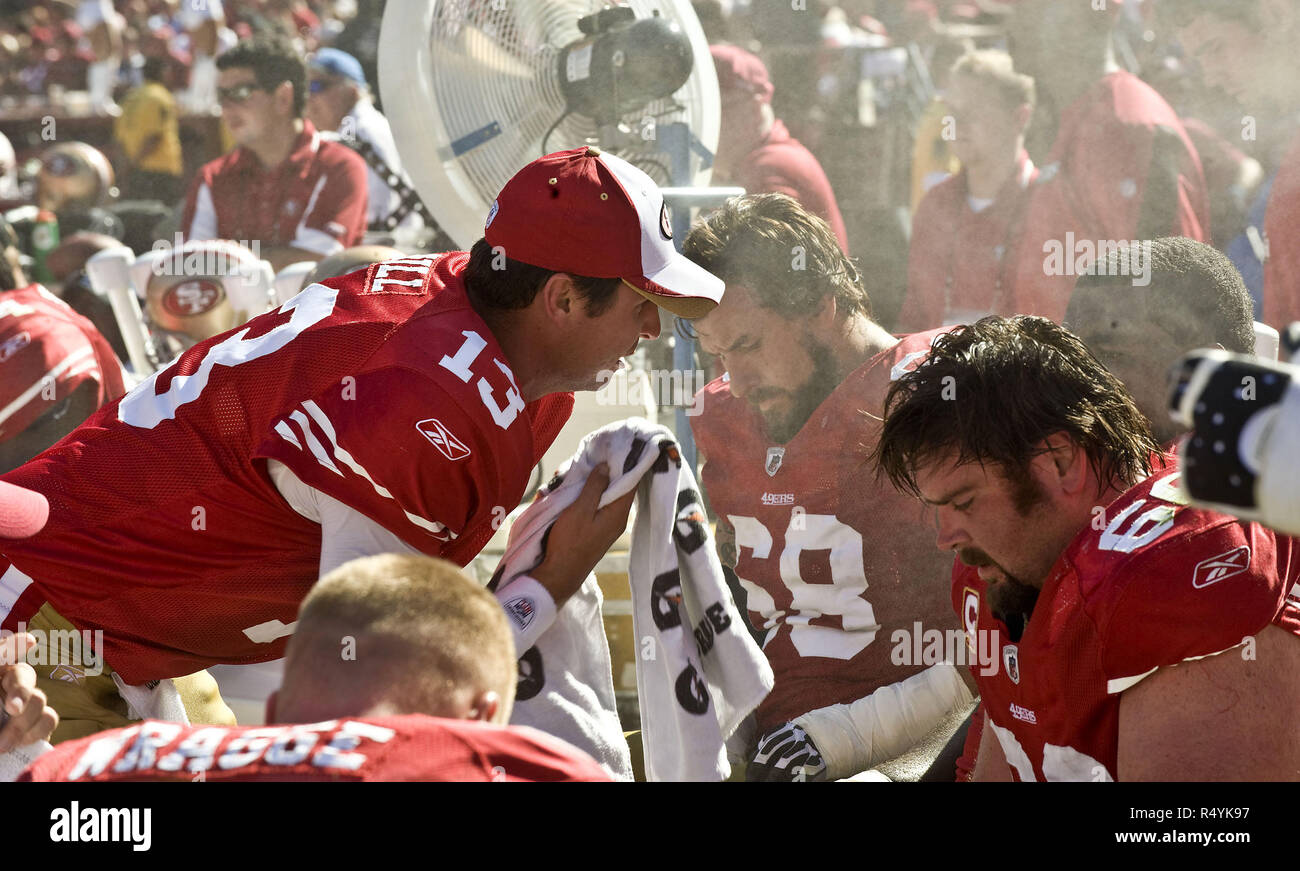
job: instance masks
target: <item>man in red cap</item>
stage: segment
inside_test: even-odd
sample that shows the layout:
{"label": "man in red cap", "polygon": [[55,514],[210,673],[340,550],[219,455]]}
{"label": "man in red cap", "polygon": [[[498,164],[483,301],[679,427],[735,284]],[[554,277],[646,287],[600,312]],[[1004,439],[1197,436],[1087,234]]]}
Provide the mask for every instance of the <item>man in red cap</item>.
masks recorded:
{"label": "man in red cap", "polygon": [[1259,136],[1267,136],[1269,127],[1282,131],[1285,145],[1270,192],[1264,226],[1267,248],[1264,272],[1262,321],[1281,330],[1300,317],[1300,124],[1295,120],[1300,92],[1294,72],[1296,36],[1300,33],[1300,19],[1295,4],[1286,0],[1235,0],[1231,4],[1191,0],[1172,4],[1163,13],[1180,25],[1178,35],[1188,56],[1199,63],[1208,82],[1215,83],[1251,109],[1243,121],[1259,128]]}
{"label": "man in red cap", "polygon": [[775,117],[771,105],[774,89],[765,66],[759,58],[735,45],[715,45],[710,48],[718,78],[722,101],[721,130],[715,164],[715,177],[718,181],[740,185],[750,193],[782,193],[790,196],[830,225],[845,253],[849,253],[845,226],[832,189],[823,169],[813,154],[790,135],[783,122]]}
{"label": "man in red cap", "polygon": [[[474,250],[388,261],[311,285],[281,307],[195,346],[119,401],[106,406],[55,448],[5,477],[49,496],[53,510],[46,529],[25,541],[0,544],[10,566],[0,577],[2,626],[33,620],[104,630],[104,673],[67,682],[50,676],[63,662],[37,671],[64,721],[56,738],[75,737],[128,722],[118,688],[151,685],[216,664],[264,662],[282,656],[302,599],[320,575],[354,557],[386,552],[423,553],[465,565],[479,552],[523,495],[534,467],[570,416],[573,390],[590,389],[643,339],[659,335],[660,309],[695,318],[717,306],[724,284],[676,253],[663,196],[648,176],[617,157],[586,147],[541,157],[514,176],[500,192]],[[552,535],[547,557],[533,574],[541,590],[562,604],[624,528],[630,500],[621,500]],[[598,474],[589,482],[598,494],[609,477]],[[196,722],[211,714],[190,710]]]}
{"label": "man in red cap", "polygon": [[1116,65],[1109,35],[1119,2],[1098,11],[1088,0],[1018,0],[1009,21],[1010,48],[1017,70],[1034,78],[1039,98],[1039,130],[1049,132],[1055,124],[1054,142],[1046,159],[1038,160],[1041,172],[1033,191],[1013,262],[1012,294],[1006,310],[1062,320],[1076,277],[1090,267],[1100,246],[1178,235],[1208,241],[1208,201],[1199,158],[1174,110],[1151,87]]}

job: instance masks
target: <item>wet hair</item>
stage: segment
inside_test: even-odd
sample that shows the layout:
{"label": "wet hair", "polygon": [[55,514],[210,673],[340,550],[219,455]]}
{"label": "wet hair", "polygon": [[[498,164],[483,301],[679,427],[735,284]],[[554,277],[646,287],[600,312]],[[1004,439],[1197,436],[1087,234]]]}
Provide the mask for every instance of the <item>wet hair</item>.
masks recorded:
{"label": "wet hair", "polygon": [[855,264],[841,249],[837,237],[826,222],[785,194],[754,194],[731,199],[692,228],[683,245],[683,255],[729,284],[742,285],[753,292],[761,306],[792,316],[815,314],[829,297],[835,299],[838,311],[872,316],[871,303]]}
{"label": "wet hair", "polygon": [[994,464],[1012,481],[1024,475],[1047,437],[1063,432],[1084,451],[1103,488],[1124,489],[1151,471],[1150,458],[1157,445],[1148,424],[1124,386],[1088,350],[1078,338],[1050,320],[1027,316],[1008,318],[992,316],[936,337],[928,359],[893,383],[886,397],[884,422],[875,455],[880,470],[899,489],[918,496],[917,469],[954,451],[958,463]]}

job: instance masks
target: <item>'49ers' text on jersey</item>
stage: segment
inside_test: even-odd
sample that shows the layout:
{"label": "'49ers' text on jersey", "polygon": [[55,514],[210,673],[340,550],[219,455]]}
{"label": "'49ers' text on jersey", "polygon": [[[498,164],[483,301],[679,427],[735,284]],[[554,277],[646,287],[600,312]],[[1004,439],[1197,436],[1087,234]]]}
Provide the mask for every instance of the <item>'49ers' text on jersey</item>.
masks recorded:
{"label": "'49ers' text on jersey", "polygon": [[764,634],[763,649],[773,667],[776,685],[755,714],[762,732],[817,708],[856,701],[882,686],[903,680],[931,663],[911,662],[910,643],[904,662],[894,661],[892,635],[898,631],[913,632],[917,621],[926,629],[956,628],[945,598],[951,558],[934,548],[934,533],[918,503],[877,478],[868,458],[878,437],[884,399],[890,383],[923,360],[937,331],[908,336],[856,369],[828,396],[789,443],[779,446],[767,438],[762,417],[747,403],[733,396],[725,378],[709,383],[696,398],[700,414],[693,418],[694,435],[706,461],[701,478],[718,518],[734,528],[738,557],[736,573],[747,594],[751,623]]}
{"label": "'49ers' text on jersey", "polygon": [[1121,694],[1159,669],[1214,654],[1226,655],[1271,624],[1300,635],[1300,569],[1294,540],[1229,516],[1187,506],[1176,485],[1179,473],[1169,458],[1167,465],[1105,507],[1103,529],[1088,527],[1077,536],[1053,566],[1019,641],[1011,641],[1006,625],[991,613],[986,597],[987,585],[973,568],[955,563],[951,595],[973,646],[986,659],[975,672],[989,731],[993,731],[1015,777],[1022,781],[1115,781]]}
{"label": "'49ers' text on jersey", "polygon": [[18,779],[25,782],[210,780],[215,781],[608,781],[612,780],[596,762],[564,742],[527,727],[505,727],[473,721],[436,718],[418,714],[386,717],[348,717],[311,724],[240,727],[189,726],[153,720],[64,743],[37,759]]}
{"label": "'49ers' text on jersey", "polygon": [[0,610],[10,608],[4,625],[10,629],[46,601],[79,629],[104,630],[104,660],[130,684],[187,674],[216,663],[248,663],[280,658],[302,599],[318,577],[321,527],[292,510],[268,478],[267,460],[279,460],[302,481],[366,515],[423,552],[466,565],[522,496],[532,469],[567,419],[573,399],[561,393],[525,405],[501,348],[467,301],[462,278],[468,254],[391,261],[308,287],[278,309],[197,345],[117,402],[106,405],[63,441],[4,479],[47,495],[51,517],[42,534],[0,546],[11,565],[0,584]]}

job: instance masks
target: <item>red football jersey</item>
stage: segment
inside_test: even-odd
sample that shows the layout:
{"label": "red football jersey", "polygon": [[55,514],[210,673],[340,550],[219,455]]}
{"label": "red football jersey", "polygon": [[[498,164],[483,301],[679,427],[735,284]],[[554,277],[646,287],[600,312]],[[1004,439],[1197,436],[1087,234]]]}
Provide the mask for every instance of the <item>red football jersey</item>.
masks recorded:
{"label": "red football jersey", "polygon": [[762,645],[775,673],[775,686],[756,712],[758,727],[764,731],[814,709],[858,700],[878,688],[904,679],[931,663],[912,662],[910,641],[902,662],[895,662],[893,632],[914,633],[916,621],[926,629],[956,628],[945,598],[950,559],[935,548],[933,529],[918,501],[898,493],[866,460],[878,437],[884,398],[890,383],[925,358],[936,331],[912,335],[870,360],[844,380],[786,446],[768,440],[761,417],[749,404],[733,396],[724,378],[708,384],[696,399],[701,412],[691,424],[706,462],[701,476],[714,510],[734,528],[739,555],[736,572],[747,593],[751,624],[766,633]]}
{"label": "red football jersey", "polygon": [[20,775],[19,782],[82,781],[350,781],[489,781],[506,782],[611,781],[610,777],[594,760],[562,741],[531,728],[493,725],[475,721],[438,718],[418,714],[382,717],[350,717],[309,724],[239,727],[191,726],[153,720],[63,743],[39,758]]}
{"label": "red football jersey", "polygon": [[1121,693],[1159,668],[1231,649],[1272,623],[1300,635],[1300,566],[1294,540],[1229,516],[1187,506],[1175,485],[1179,474],[1171,464],[1128,491],[1106,508],[1104,529],[1087,528],[1075,538],[1051,570],[1020,640],[1012,644],[1005,624],[991,614],[977,569],[955,563],[951,595],[982,664],[974,668],[988,728],[994,731],[1014,775],[1021,781],[1115,780]]}
{"label": "red football jersey", "polygon": [[104,407],[60,444],[4,479],[46,494],[52,506],[45,531],[28,540],[0,544],[13,567],[0,584],[0,608],[22,594],[3,625],[10,628],[46,600],[79,629],[104,630],[105,660],[131,684],[192,673],[211,664],[263,662],[281,657],[300,603],[318,576],[321,527],[292,510],[268,478],[267,459],[284,462],[301,480],[363,513],[422,551],[466,565],[493,534],[494,523],[519,502],[534,466],[566,421],[574,399],[559,393],[525,406],[501,348],[466,299],[462,277],[468,254],[395,260],[309,287],[278,309],[196,346],[119,401]]}
{"label": "red football jersey", "polygon": [[1062,113],[1055,144],[1033,187],[1013,263],[1008,311],[1045,316],[1058,322],[1064,317],[1080,267],[1089,265],[1099,243],[1136,241],[1148,186],[1149,170],[1158,141],[1176,154],[1179,173],[1172,212],[1153,216],[1160,234],[1209,241],[1209,205],[1200,160],[1176,113],[1155,90],[1125,70],[1104,76]]}

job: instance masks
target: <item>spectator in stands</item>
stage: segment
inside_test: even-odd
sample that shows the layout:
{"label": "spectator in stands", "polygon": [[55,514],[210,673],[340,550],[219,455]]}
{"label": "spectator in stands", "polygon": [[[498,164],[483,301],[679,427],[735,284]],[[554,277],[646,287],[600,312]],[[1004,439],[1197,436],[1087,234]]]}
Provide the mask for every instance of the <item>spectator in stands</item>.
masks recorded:
{"label": "spectator in stands", "polygon": [[[145,61],[155,57],[162,63],[162,74],[161,83],[170,91],[174,93],[185,89],[190,78],[191,56],[186,52],[176,47],[176,33],[170,26],[163,22],[141,34],[139,41],[140,54]],[[211,105],[215,105],[215,75],[213,79],[214,84]]]}
{"label": "spectator in stands", "polygon": [[17,200],[21,195],[18,178],[16,154],[8,137],[0,132],[0,202]]}
{"label": "spectator in stands", "polygon": [[92,108],[101,114],[110,114],[116,111],[113,93],[123,56],[123,32],[126,22],[120,14],[115,11],[110,0],[81,0],[76,10],[76,24],[78,33],[70,35],[74,41],[84,32],[88,42],[88,53],[86,57],[89,63],[83,80],[89,92]]}
{"label": "spectator in stands", "polygon": [[1010,57],[1004,52],[984,51],[965,55],[953,68],[946,97],[954,136],[951,144],[963,167],[959,174],[936,186],[922,201],[913,219],[907,292],[899,322],[902,332],[917,332],[952,323],[971,323],[989,313],[1014,314],[1004,294],[1010,248],[1019,234],[1031,187],[1038,174],[1024,147],[1024,136],[1033,112],[1035,93],[1033,80],[1015,71]]}
{"label": "spectator in stands", "polygon": [[1271,183],[1264,221],[1265,250],[1262,321],[1279,329],[1300,318],[1300,131],[1295,120],[1300,101],[1300,86],[1294,73],[1296,40],[1300,33],[1300,10],[1288,0],[1236,0],[1229,4],[1189,0],[1167,4],[1169,17],[1179,25],[1179,37],[1188,56],[1198,61],[1206,76],[1251,109],[1251,116],[1258,124],[1281,123],[1290,129],[1292,137]]}
{"label": "spectator in stands", "polygon": [[1116,64],[1109,34],[1120,4],[1113,2],[1100,11],[1084,0],[1019,0],[1009,18],[1009,36],[1016,69],[1034,78],[1039,95],[1038,126],[1056,131],[1049,157],[1039,161],[1041,174],[1031,196],[1017,250],[1009,311],[1046,316],[1059,322],[1064,315],[1080,265],[1086,267],[1097,242],[1184,236],[1204,241],[1208,238],[1208,202],[1199,158],[1174,110],[1149,86]]}
{"label": "spectator in stands", "polygon": [[[58,23],[52,31],[54,49],[47,55],[50,60],[46,82],[47,96],[53,98],[52,90],[57,87],[65,91],[84,89],[92,76],[90,71],[95,65],[90,49],[83,41],[81,28],[73,20],[65,20]],[[92,94],[92,98],[104,101],[92,107],[101,113],[112,111],[111,93],[112,77],[102,92]]]}
{"label": "spectator in stands", "polygon": [[[1168,372],[1186,353],[1199,348],[1217,347],[1240,354],[1255,354],[1255,335],[1251,299],[1239,274],[1225,255],[1208,245],[1184,238],[1166,238],[1138,244],[1151,247],[1146,251],[1128,245],[1106,256],[1106,268],[1078,278],[1064,323],[1129,390],[1139,409],[1148,417],[1157,440],[1166,446],[1184,431],[1172,421],[1168,411]],[[1138,282],[1122,268],[1136,260],[1146,263],[1147,272]]]}
{"label": "spectator in stands", "polygon": [[[380,28],[387,0],[356,0],[356,14],[344,26],[342,31],[334,41],[332,46],[355,56],[361,64],[367,82],[378,82],[377,57]],[[376,106],[382,110],[382,101],[376,94]]]}
{"label": "spectator in stands", "polygon": [[194,113],[210,111],[217,103],[217,85],[218,73],[216,57],[219,53],[219,37],[225,18],[222,0],[182,0],[175,19],[188,38],[192,64],[188,87],[181,97],[181,103]]}
{"label": "spectator in stands", "polygon": [[368,167],[368,205],[367,223],[373,229],[398,229],[404,235],[417,233],[424,224],[418,215],[410,213],[391,228],[385,223],[401,205],[401,195],[388,184],[389,176],[398,176],[408,187],[411,181],[403,175],[400,157],[388,121],[374,106],[361,65],[353,56],[334,48],[323,48],[310,59],[306,116],[319,130],[337,133],[342,142],[358,151],[366,160]]}
{"label": "spectator in stands", "polygon": [[936,93],[916,125],[911,174],[911,207],[914,214],[922,199],[935,185],[958,172],[962,166],[952,150],[948,127],[949,107],[943,100],[953,64],[974,47],[969,39],[943,39],[935,46],[929,67]]}
{"label": "spectator in stands", "polygon": [[219,94],[224,119],[238,146],[234,151],[203,166],[192,183],[182,218],[182,232],[186,240],[221,238],[260,246],[259,256],[269,261],[276,270],[296,261],[317,260],[360,242],[364,230],[367,205],[366,164],[362,158],[342,143],[325,141],[302,113],[306,96],[306,65],[287,42],[278,38],[259,38],[239,44],[219,58]]}
{"label": "spectator in stands", "polygon": [[[22,778],[35,781],[72,779],[189,780],[201,769],[213,780],[609,781],[609,776],[592,759],[565,742],[530,728],[507,726],[517,688],[516,652],[507,620],[497,600],[447,561],[423,556],[389,554],[350,561],[322,579],[304,601],[287,652],[283,687],[268,700],[268,723],[308,724],[307,733],[352,735],[347,754],[303,753],[299,760],[261,758],[261,753],[243,753],[239,764],[229,764],[227,753],[214,765],[219,747],[250,733],[237,727],[219,734],[211,727],[166,726],[171,737],[145,760],[129,753],[130,741],[118,730],[63,744],[38,759]],[[200,728],[214,741],[207,761],[193,756],[181,772],[156,764]],[[78,764],[95,741],[112,742],[121,739],[99,766]],[[31,731],[48,733],[50,716],[42,698],[35,698],[28,720],[46,719]],[[31,497],[0,489],[0,505]],[[272,727],[256,727],[258,734],[280,734]],[[356,655],[340,654],[341,639]],[[119,753],[132,760],[109,765]]]}
{"label": "spectator in stands", "polygon": [[121,367],[110,346],[92,324],[38,284],[29,283],[19,263],[16,235],[6,222],[0,219],[0,473],[11,471],[49,447],[83,422],[95,409],[125,393]]}
{"label": "spectator in stands", "polygon": [[783,193],[791,197],[830,225],[844,251],[848,254],[848,242],[844,223],[830,183],[815,156],[790,135],[782,121],[776,118],[771,106],[774,89],[765,66],[758,57],[735,46],[715,45],[710,48],[718,76],[722,105],[721,130],[715,164],[715,178],[721,183],[732,183],[742,186],[750,193]]}
{"label": "spectator in stands", "polygon": [[164,83],[164,62],[158,57],[145,58],[142,69],[143,83],[124,99],[121,115],[114,122],[114,138],[128,162],[122,189],[123,198],[129,200],[158,200],[171,204],[183,196],[182,179],[183,166],[176,101]]}

